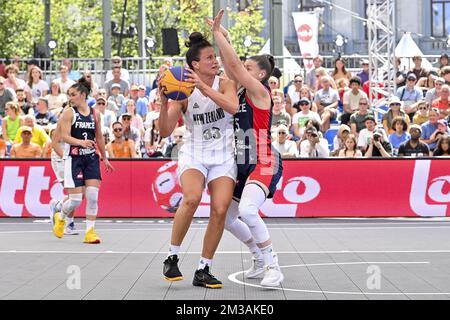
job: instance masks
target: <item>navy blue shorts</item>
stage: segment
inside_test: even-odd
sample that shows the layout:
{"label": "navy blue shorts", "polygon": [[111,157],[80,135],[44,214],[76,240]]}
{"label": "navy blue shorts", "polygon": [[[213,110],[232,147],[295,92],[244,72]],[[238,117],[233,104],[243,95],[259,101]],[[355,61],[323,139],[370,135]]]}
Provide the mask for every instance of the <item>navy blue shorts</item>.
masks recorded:
{"label": "navy blue shorts", "polygon": [[96,153],[92,153],[94,154],[79,156],[70,156],[65,160],[64,181],[64,188],[74,188],[81,187],[85,185],[85,180],[95,179],[96,180],[101,180],[100,163],[99,157]]}

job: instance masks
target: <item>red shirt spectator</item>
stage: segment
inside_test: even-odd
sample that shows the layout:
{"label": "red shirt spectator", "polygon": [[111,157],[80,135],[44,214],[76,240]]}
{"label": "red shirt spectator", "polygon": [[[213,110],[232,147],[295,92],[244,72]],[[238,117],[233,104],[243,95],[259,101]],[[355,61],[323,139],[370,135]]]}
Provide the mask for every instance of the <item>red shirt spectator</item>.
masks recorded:
{"label": "red shirt spectator", "polygon": [[448,116],[450,113],[450,86],[448,85],[443,85],[441,91],[440,96],[441,97],[433,101],[432,107],[440,110],[440,118],[444,118]]}

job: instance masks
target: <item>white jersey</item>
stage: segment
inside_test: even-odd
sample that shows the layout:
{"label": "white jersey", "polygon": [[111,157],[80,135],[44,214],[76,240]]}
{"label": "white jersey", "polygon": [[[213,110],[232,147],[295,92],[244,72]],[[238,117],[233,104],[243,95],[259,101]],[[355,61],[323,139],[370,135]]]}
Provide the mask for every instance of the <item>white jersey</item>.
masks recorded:
{"label": "white jersey", "polygon": [[[186,127],[186,132],[184,138],[184,143],[180,150],[182,154],[189,156],[201,162],[210,163],[222,163],[234,158],[234,152],[233,145],[234,135],[233,116],[225,111],[220,107],[211,99],[205,96],[196,88],[188,99],[188,106],[184,116],[184,123]],[[216,75],[212,88],[217,91],[219,90],[220,78]]]}

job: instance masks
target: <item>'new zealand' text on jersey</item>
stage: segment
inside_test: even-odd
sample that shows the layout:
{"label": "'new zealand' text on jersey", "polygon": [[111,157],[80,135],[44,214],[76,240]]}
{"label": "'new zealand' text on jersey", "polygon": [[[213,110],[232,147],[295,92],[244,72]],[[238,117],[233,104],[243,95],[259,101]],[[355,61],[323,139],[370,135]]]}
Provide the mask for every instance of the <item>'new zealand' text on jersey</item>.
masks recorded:
{"label": "'new zealand' text on jersey", "polygon": [[[96,134],[96,130],[95,115],[94,110],[90,107],[90,113],[86,116],[80,114],[76,107],[73,107],[73,117],[71,129],[71,136],[77,139],[84,140],[90,140],[95,141]],[[95,153],[96,151],[95,147],[93,148],[85,148],[78,146],[73,146],[71,145],[69,149],[69,155],[73,157],[79,156],[88,155]]]}
{"label": "'new zealand' text on jersey", "polygon": [[[220,107],[211,99],[205,96],[196,88],[188,99],[188,104],[186,112],[184,114],[184,123],[186,127],[186,133],[184,139],[185,143],[181,147],[180,152],[189,155],[202,162],[209,163],[222,163],[228,161],[234,157],[233,137],[234,133],[233,122],[233,116],[225,111]],[[219,91],[220,79],[217,75],[211,88],[217,91]]]}

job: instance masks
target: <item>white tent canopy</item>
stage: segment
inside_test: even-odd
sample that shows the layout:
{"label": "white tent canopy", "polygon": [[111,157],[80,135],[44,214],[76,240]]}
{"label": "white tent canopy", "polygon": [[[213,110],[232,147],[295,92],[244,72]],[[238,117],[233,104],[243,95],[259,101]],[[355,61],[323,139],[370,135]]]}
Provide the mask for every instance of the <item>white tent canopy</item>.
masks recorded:
{"label": "white tent canopy", "polygon": [[[300,66],[294,59],[290,58],[285,58],[284,61],[284,65],[283,70],[285,74],[288,73],[299,73],[301,72],[301,68]],[[259,54],[270,54],[270,39],[269,39],[260,51]],[[283,56],[286,57],[292,57],[291,53],[288,50],[284,45],[283,48]]]}
{"label": "white tent canopy", "polygon": [[400,40],[395,50],[395,56],[403,59],[400,67],[408,70],[414,67],[414,64],[412,60],[412,56],[422,56],[422,67],[430,71],[433,67],[431,63],[425,58],[423,58],[423,54],[422,52],[413,39],[410,33],[405,33]]}

